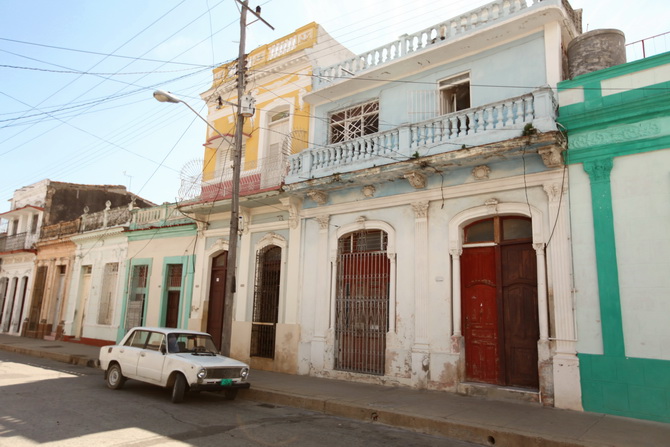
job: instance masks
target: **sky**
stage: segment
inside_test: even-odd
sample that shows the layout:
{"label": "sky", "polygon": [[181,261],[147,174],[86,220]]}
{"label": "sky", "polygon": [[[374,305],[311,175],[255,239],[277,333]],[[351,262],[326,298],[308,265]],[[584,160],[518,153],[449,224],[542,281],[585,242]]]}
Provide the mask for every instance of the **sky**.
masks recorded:
{"label": "sky", "polygon": [[[151,94],[156,89],[169,90],[206,115],[205,105],[198,95],[208,89],[212,80],[211,68],[237,58],[239,39],[239,11],[236,0],[118,0],[105,2],[94,0],[0,0],[0,213],[8,211],[14,190],[44,179],[74,183],[124,185],[132,192],[157,204],[179,200],[181,168],[203,158],[206,125],[183,104],[158,103]],[[485,0],[250,0],[250,7],[262,6],[262,17],[274,27],[274,31],[259,21],[248,26],[246,52],[282,37],[313,21],[319,23],[331,36],[357,54],[393,41],[402,34],[415,32],[490,2]],[[583,31],[613,27],[624,31],[628,43],[670,31],[670,3],[665,0],[571,0],[574,9],[583,8]],[[670,37],[660,40],[661,51],[670,51]]]}

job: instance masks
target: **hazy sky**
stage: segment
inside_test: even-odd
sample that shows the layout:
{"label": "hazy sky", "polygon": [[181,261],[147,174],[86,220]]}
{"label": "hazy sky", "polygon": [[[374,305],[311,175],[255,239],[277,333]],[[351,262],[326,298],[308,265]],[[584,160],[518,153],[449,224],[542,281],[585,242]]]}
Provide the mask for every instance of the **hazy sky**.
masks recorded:
{"label": "hazy sky", "polygon": [[[114,1],[80,0],[0,0],[0,212],[7,211],[14,190],[43,179],[88,184],[121,184],[142,197],[157,203],[176,201],[179,188],[179,171],[189,161],[202,158],[206,126],[184,105],[157,103],[151,93],[158,88],[171,91],[205,114],[204,104],[198,95],[211,86],[211,67],[237,57],[240,16],[235,0],[118,0]],[[356,53],[389,43],[403,33],[412,33],[489,2],[473,0],[302,0],[250,0],[250,6],[262,5],[262,16],[276,28],[274,32],[259,22],[248,27],[247,51],[283,36],[312,21],[320,23],[329,34]],[[584,29],[617,28],[626,33],[627,43],[669,31],[670,2],[666,0],[572,0],[573,8],[584,8]]]}

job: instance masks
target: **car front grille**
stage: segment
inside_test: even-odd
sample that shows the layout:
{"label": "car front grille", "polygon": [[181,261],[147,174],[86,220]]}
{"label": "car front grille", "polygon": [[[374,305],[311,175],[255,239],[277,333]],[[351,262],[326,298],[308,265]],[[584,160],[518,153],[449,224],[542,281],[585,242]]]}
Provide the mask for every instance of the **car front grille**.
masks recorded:
{"label": "car front grille", "polygon": [[207,379],[233,379],[240,378],[242,368],[207,368]]}

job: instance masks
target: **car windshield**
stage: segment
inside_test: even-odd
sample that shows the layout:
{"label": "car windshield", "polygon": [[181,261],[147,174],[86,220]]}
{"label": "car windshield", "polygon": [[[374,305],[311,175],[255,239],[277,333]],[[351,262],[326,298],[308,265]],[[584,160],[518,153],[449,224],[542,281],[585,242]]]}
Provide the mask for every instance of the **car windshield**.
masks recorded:
{"label": "car windshield", "polygon": [[188,353],[208,355],[213,355],[219,353],[210,335],[183,333],[172,333],[168,335],[168,353]]}

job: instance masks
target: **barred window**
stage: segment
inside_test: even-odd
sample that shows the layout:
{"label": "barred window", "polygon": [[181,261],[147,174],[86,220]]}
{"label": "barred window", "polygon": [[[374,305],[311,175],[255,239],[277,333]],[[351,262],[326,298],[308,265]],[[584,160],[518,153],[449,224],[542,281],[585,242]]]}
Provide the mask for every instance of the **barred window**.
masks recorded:
{"label": "barred window", "polygon": [[379,131],[379,102],[375,100],[333,113],[330,117],[330,144],[351,140],[366,135],[375,133]]}

